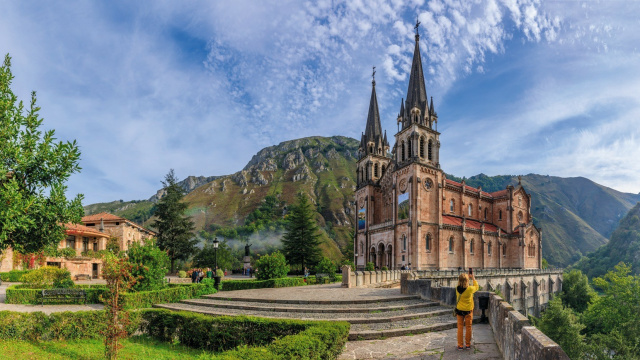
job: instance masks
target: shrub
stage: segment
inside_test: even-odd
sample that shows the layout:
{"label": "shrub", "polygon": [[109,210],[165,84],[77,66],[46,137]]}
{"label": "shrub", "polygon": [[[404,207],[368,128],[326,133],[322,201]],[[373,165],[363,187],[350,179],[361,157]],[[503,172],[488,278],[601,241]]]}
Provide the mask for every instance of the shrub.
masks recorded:
{"label": "shrub", "polygon": [[384,266],[380,269],[383,271],[388,271],[389,270],[387,266]]}
{"label": "shrub", "polygon": [[365,271],[373,271],[375,270],[375,266],[374,266],[373,262],[367,262],[365,267]]}
{"label": "shrub", "polygon": [[165,280],[164,278],[168,271],[169,261],[168,255],[157,247],[153,241],[146,241],[143,245],[136,243],[132,244],[127,253],[129,262],[133,265],[132,274],[137,280],[133,287],[134,291],[143,291],[158,290],[165,287]]}
{"label": "shrub", "polygon": [[24,275],[32,271],[33,270],[10,270],[12,271],[0,273],[0,278],[2,281],[9,282],[20,282],[23,275]]}
{"label": "shrub", "polygon": [[62,287],[73,287],[74,283],[71,279],[70,272],[66,269],[50,266],[46,266],[32,271],[24,275],[21,279],[28,287],[41,289],[45,288]]}
{"label": "shrub", "polygon": [[346,259],[342,261],[341,266],[348,265],[350,266],[352,271],[355,271],[356,268],[355,263],[351,260]]}
{"label": "shrub", "polygon": [[[40,295],[42,289],[33,289],[24,284],[22,285],[14,285],[7,288],[6,293],[6,304],[30,304],[37,305],[41,304]],[[106,290],[106,285],[77,285],[73,287],[85,290],[86,294],[86,304],[94,304],[101,303],[100,297]],[[47,304],[58,304],[81,303],[83,302],[80,300],[72,300],[72,303],[67,300],[61,300],[56,302],[48,301]]]}
{"label": "shrub", "polygon": [[330,279],[331,279],[335,278],[336,268],[333,262],[329,259],[325,257],[323,257],[321,261],[316,266],[316,273],[320,273],[327,274]]}
{"label": "shrub", "polygon": [[186,278],[187,276],[187,275],[186,271],[182,270],[181,269],[178,273],[178,277],[181,278]]}
{"label": "shrub", "polygon": [[269,255],[264,255],[256,262],[256,266],[258,270],[256,276],[258,280],[264,280],[284,278],[286,277],[290,269],[289,265],[287,265],[285,257],[282,253],[277,251]]}
{"label": "shrub", "polygon": [[224,271],[221,269],[217,269],[216,272],[216,276],[220,277],[222,280],[224,277]]}
{"label": "shrub", "polygon": [[164,289],[151,291],[128,292],[121,295],[124,308],[128,309],[151,308],[154,304],[165,303],[172,303],[187,299],[195,298],[203,295],[214,294],[217,292],[213,286],[213,280],[211,279],[206,282],[204,281],[198,284],[176,284]]}
{"label": "shrub", "polygon": [[222,284],[221,291],[228,291],[249,289],[270,288],[292,287],[305,285],[304,278],[285,278],[265,280],[226,280],[220,283]]}

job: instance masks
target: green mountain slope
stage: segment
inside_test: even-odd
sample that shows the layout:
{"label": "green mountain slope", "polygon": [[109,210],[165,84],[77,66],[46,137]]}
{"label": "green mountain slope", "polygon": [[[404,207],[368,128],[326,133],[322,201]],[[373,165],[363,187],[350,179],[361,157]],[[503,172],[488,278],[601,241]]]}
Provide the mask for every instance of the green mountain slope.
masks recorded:
{"label": "green mountain slope", "polygon": [[[184,200],[190,203],[189,213],[194,219],[198,230],[214,230],[220,227],[237,227],[245,224],[246,217],[260,206],[267,195],[274,195],[280,203],[291,204],[295,201],[295,194],[300,191],[308,193],[317,208],[317,220],[323,230],[324,250],[326,255],[338,260],[349,240],[349,233],[352,229],[352,198],[355,187],[355,166],[359,142],[351,138],[336,136],[332,137],[312,137],[288,141],[263,149],[255,155],[243,170],[231,175],[211,177],[188,177],[180,183],[188,193]],[[543,229],[543,256],[554,266],[568,266],[587,253],[592,252],[605,243],[621,219],[640,199],[640,195],[624,193],[599,185],[585,178],[564,178],[530,174],[522,177],[522,184],[533,197],[532,210],[535,223]],[[84,207],[88,214],[105,210],[149,226],[154,202],[163,193],[159,191],[150,200],[95,204]],[[481,187],[486,191],[497,191],[518,183],[517,176],[507,175],[491,177],[481,174],[465,179],[468,186]],[[259,234],[249,240],[253,242],[268,242],[273,245],[278,245],[280,234],[275,232]],[[461,179],[448,175],[456,181]]]}
{"label": "green mountain slope", "polygon": [[581,259],[574,267],[581,270],[591,278],[603,275],[608,271],[614,268],[619,262],[623,261],[631,265],[634,274],[640,274],[640,204],[638,202],[620,222],[619,226],[613,233],[609,242],[594,252],[589,254]]}

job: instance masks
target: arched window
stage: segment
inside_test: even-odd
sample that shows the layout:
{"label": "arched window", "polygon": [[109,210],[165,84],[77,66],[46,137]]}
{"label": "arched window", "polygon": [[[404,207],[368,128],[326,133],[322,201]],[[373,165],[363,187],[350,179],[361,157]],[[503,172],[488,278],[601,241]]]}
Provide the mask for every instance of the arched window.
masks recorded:
{"label": "arched window", "polygon": [[420,137],[420,145],[419,150],[421,159],[422,157],[423,159],[425,155],[424,150],[424,138],[422,137]]}
{"label": "arched window", "polygon": [[469,204],[468,207],[468,216],[472,216],[472,204]]}
{"label": "arched window", "polygon": [[470,242],[470,253],[473,254],[474,252],[474,242],[473,238]]}
{"label": "arched window", "polygon": [[381,176],[385,176],[384,175],[386,171],[386,166],[384,165],[382,165],[382,169]]}
{"label": "arched window", "polygon": [[521,224],[523,221],[523,215],[522,211],[519,211],[518,216],[518,220]]}
{"label": "arched window", "polygon": [[426,250],[429,251],[431,250],[431,235],[427,233],[425,241]]}
{"label": "arched window", "polygon": [[369,153],[373,153],[373,146],[370,146],[369,149]]}
{"label": "arched window", "polygon": [[450,212],[454,212],[454,201],[452,198],[450,201]]}
{"label": "arched window", "polygon": [[488,245],[488,250],[487,252],[489,256],[492,255],[492,244],[489,240]]}
{"label": "arched window", "polygon": [[405,161],[405,144],[403,140],[401,143],[401,161]]}
{"label": "arched window", "polygon": [[485,222],[487,220],[488,210],[489,209],[485,208],[484,213],[484,218]]}
{"label": "arched window", "polygon": [[522,207],[522,197],[520,196],[518,196],[518,206],[521,207]]}
{"label": "arched window", "polygon": [[502,210],[499,210],[499,220],[502,220]]}
{"label": "arched window", "polygon": [[407,157],[408,159],[412,158],[413,154],[412,153],[412,143],[411,139],[408,139],[407,142],[407,146],[408,150],[407,153]]}
{"label": "arched window", "polygon": [[407,239],[406,235],[404,235],[402,236],[403,244],[403,250],[406,251],[407,247]]}
{"label": "arched window", "polygon": [[454,250],[454,246],[453,237],[450,237],[449,242],[449,252],[453,252]]}
{"label": "arched window", "polygon": [[503,244],[502,247],[502,254],[504,258],[506,255],[506,244]]}
{"label": "arched window", "polygon": [[360,250],[361,254],[364,254],[364,245],[362,241],[360,244]]}
{"label": "arched window", "polygon": [[433,160],[432,155],[432,144],[433,146],[432,140],[429,140],[428,143],[428,159],[429,161]]}
{"label": "arched window", "polygon": [[378,163],[375,163],[374,166],[374,177],[378,178],[377,177],[379,176],[378,171],[379,173],[379,167]]}
{"label": "arched window", "polygon": [[516,295],[517,295],[517,290],[518,286],[517,283],[515,283],[513,289],[513,294]]}

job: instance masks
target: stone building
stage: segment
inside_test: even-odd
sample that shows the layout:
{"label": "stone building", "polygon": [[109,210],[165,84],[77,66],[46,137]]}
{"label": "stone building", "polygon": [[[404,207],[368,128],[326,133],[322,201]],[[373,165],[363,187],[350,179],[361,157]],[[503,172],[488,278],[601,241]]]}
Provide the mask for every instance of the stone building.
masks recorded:
{"label": "stone building", "polygon": [[438,118],[432,98],[428,102],[419,46],[419,35],[416,30],[414,53],[406,99],[402,100],[397,120],[399,129],[395,136],[395,145],[391,148],[381,127],[374,78],[365,131],[362,135],[357,166],[357,188],[355,194],[357,211],[356,234],[354,249],[356,267],[362,270],[367,262],[372,262],[379,268],[398,269],[407,265],[414,269],[503,268],[541,269],[541,230],[534,225],[530,213],[531,197],[520,184],[492,193],[447,179],[439,161],[440,142],[437,127]]}
{"label": "stone building", "polygon": [[101,232],[108,234],[108,236],[117,238],[118,239],[121,250],[126,251],[133,243],[140,242],[149,238],[156,237],[156,233],[141,226],[129,220],[106,212],[90,215],[82,217],[82,221],[86,227],[97,229]]}

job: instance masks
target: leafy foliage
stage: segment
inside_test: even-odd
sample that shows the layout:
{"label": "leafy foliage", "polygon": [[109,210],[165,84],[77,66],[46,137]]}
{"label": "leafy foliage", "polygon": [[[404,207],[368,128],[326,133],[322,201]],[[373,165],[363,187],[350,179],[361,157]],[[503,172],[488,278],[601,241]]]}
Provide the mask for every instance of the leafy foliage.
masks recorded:
{"label": "leafy foliage", "polygon": [[70,273],[67,269],[63,269],[56,267],[46,266],[32,271],[22,276],[21,281],[27,286],[31,288],[43,289],[50,288],[69,288],[75,286],[71,278]]}
{"label": "leafy foliage", "polygon": [[[24,304],[41,305],[41,288],[31,288],[27,285],[23,284],[21,285],[14,285],[7,288],[6,293],[6,304]],[[101,303],[101,298],[106,290],[106,285],[75,285],[72,287],[84,290],[86,294],[86,304],[94,304]],[[81,300],[77,299],[58,299],[54,301],[48,301],[48,304],[58,304],[85,303]]]}
{"label": "leafy foliage", "polygon": [[12,271],[0,273],[0,280],[8,282],[20,282],[22,278],[23,275],[27,274],[34,270],[10,270]]}
{"label": "leafy foliage", "polygon": [[40,109],[36,104],[36,94],[32,93],[29,109],[25,109],[22,101],[18,102],[17,97],[10,88],[13,80],[10,57],[6,55],[4,62],[0,69],[0,251],[10,247],[22,253],[31,253],[39,251],[48,245],[56,245],[65,238],[65,223],[79,223],[83,214],[82,195],[78,195],[72,200],[67,199],[65,193],[68,188],[64,185],[71,175],[80,171],[79,165],[80,153],[76,142],[56,142],[54,129],[43,133],[40,129],[44,120],[38,116]]}
{"label": "leafy foliage", "polygon": [[283,248],[283,253],[290,264],[300,264],[301,271],[307,265],[314,266],[320,259],[320,236],[318,232],[318,227],[314,218],[314,213],[311,204],[304,193],[298,194],[298,202],[293,208],[289,216],[285,234],[282,240]]}
{"label": "leafy foliage", "polygon": [[131,273],[134,278],[138,279],[132,288],[136,291],[141,291],[158,290],[165,287],[165,280],[164,278],[168,271],[169,259],[166,253],[158,248],[153,240],[149,239],[142,244],[136,242],[132,244],[127,253],[129,262],[133,264],[132,272]]}
{"label": "leafy foliage", "polygon": [[541,320],[536,322],[536,326],[544,333],[561,346],[561,347],[571,359],[582,359],[584,354],[585,346],[584,342],[585,336],[580,333],[586,327],[578,321],[578,318],[574,311],[569,308],[563,306],[560,298],[556,297],[549,302],[549,306],[545,311]]}
{"label": "leafy foliage", "polygon": [[318,273],[327,274],[329,278],[333,279],[335,277],[336,271],[336,267],[335,265],[329,258],[323,257],[321,261],[317,264],[315,269],[317,274]]}
{"label": "leafy foliage", "polygon": [[[211,268],[213,269],[216,262],[216,250],[210,242],[206,242],[202,249],[197,252],[193,259],[193,266],[201,268]],[[226,240],[218,242],[217,259],[218,268],[223,269],[230,269],[235,268],[239,265],[239,261],[234,256]],[[201,234],[205,239],[212,240],[210,237],[211,235],[203,231]]]}
{"label": "leafy foliage", "polygon": [[578,270],[573,270],[563,275],[563,283],[561,296],[563,304],[571,308],[576,312],[581,313],[585,311],[589,305],[591,303],[596,299],[597,295],[590,285],[587,276]]}
{"label": "leafy foliage", "polygon": [[365,266],[365,271],[373,271],[375,270],[375,266],[373,262],[367,262]]}
{"label": "leafy foliage", "polygon": [[118,254],[122,250],[121,249],[118,238],[116,237],[111,237],[107,240],[106,249],[107,251],[113,254]]}
{"label": "leafy foliage", "polygon": [[281,278],[266,280],[226,280],[221,283],[222,284],[221,291],[229,291],[250,289],[271,288],[292,287],[305,285],[303,278],[295,277],[288,278]]}
{"label": "leafy foliage", "polygon": [[265,255],[261,257],[256,263],[257,271],[256,276],[258,280],[268,280],[272,279],[285,278],[289,272],[290,268],[286,261],[285,256],[279,252],[275,252],[270,255]]}
{"label": "leafy foliage", "polygon": [[193,237],[194,224],[189,217],[184,215],[189,205],[181,201],[184,196],[184,190],[179,185],[172,168],[165,177],[165,181],[162,182],[166,193],[158,202],[155,214],[158,219],[154,222],[154,226],[158,231],[158,247],[163,250],[167,251],[170,261],[170,267],[171,273],[174,273],[176,260],[185,260],[194,253],[197,240]]}

